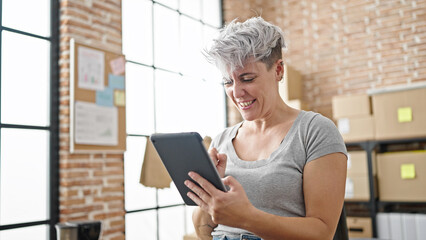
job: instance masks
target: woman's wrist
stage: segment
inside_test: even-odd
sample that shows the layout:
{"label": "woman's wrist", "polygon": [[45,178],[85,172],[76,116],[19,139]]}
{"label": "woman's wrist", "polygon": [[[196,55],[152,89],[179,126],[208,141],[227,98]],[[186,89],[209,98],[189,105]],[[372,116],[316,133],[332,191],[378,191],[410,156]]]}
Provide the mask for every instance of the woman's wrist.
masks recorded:
{"label": "woman's wrist", "polygon": [[192,218],[193,220],[194,227],[198,236],[200,237],[203,236],[211,236],[211,233],[217,225],[212,220],[211,216],[207,213],[202,210],[199,207],[194,210]]}

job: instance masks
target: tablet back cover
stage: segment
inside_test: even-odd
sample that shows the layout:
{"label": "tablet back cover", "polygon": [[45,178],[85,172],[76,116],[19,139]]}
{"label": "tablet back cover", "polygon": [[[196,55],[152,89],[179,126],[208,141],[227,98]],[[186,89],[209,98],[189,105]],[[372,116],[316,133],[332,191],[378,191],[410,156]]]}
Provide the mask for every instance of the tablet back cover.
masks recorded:
{"label": "tablet back cover", "polygon": [[201,136],[197,133],[193,132],[188,133],[175,133],[153,134],[150,138],[156,149],[167,170],[174,182],[184,201],[188,205],[197,205],[186,195],[189,190],[184,184],[185,179],[191,180],[187,173],[191,171],[196,172],[213,184],[217,188],[223,191],[226,191],[215,167],[211,161],[203,144]]}

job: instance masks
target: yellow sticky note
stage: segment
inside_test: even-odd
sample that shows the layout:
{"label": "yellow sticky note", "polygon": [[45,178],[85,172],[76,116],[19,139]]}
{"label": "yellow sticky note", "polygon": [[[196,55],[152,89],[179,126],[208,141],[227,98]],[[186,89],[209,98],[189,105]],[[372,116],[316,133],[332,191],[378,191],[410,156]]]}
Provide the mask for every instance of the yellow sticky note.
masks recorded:
{"label": "yellow sticky note", "polygon": [[415,165],[413,164],[401,164],[401,179],[414,179],[415,177]]}
{"label": "yellow sticky note", "polygon": [[411,107],[404,107],[402,108],[398,108],[398,122],[402,123],[403,122],[411,122],[412,120],[412,111]]}
{"label": "yellow sticky note", "polygon": [[114,93],[114,102],[115,106],[125,106],[125,92],[122,90],[115,90]]}

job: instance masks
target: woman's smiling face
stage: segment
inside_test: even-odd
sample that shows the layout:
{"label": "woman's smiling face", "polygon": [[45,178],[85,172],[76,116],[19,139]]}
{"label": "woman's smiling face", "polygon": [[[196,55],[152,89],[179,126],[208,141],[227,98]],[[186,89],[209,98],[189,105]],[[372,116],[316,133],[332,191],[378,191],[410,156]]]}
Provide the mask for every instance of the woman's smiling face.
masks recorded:
{"label": "woman's smiling face", "polygon": [[224,77],[224,86],[227,94],[239,111],[245,120],[250,121],[264,118],[272,111],[276,103],[276,94],[278,94],[278,81],[282,78],[283,70],[281,63],[282,61],[280,58],[268,71],[266,64],[260,61],[247,63],[243,68],[240,68],[228,74],[230,77]]}

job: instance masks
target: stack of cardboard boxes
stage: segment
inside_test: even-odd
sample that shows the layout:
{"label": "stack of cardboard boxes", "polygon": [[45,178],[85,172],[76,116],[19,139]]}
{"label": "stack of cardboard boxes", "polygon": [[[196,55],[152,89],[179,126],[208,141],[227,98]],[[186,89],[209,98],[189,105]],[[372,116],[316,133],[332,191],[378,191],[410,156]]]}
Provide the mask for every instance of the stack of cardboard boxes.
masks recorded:
{"label": "stack of cardboard boxes", "polygon": [[296,70],[292,67],[285,63],[284,68],[284,74],[283,78],[279,84],[279,92],[281,97],[288,106],[301,110],[308,110],[308,105],[302,100],[303,94],[303,79],[301,73]]}
{"label": "stack of cardboard boxes", "polygon": [[360,94],[362,95],[342,96],[336,96],[332,98],[332,103],[333,117],[337,122],[339,130],[345,142],[354,142],[372,140],[375,138],[375,130],[374,117],[372,112],[371,103],[371,98],[366,94]]}
{"label": "stack of cardboard boxes", "polygon": [[[345,196],[345,201],[369,201],[370,199],[369,177],[368,170],[368,166],[367,155],[366,151],[348,151],[347,174]],[[373,176],[376,177],[375,159],[373,154]]]}
{"label": "stack of cardboard boxes", "polygon": [[[337,122],[338,128],[345,142],[356,142],[373,140],[375,135],[374,121],[374,117],[372,113],[371,102],[371,98],[366,94],[360,94],[362,95],[344,96],[336,96],[332,98],[333,117]],[[345,197],[345,201],[369,201],[370,197],[369,180],[367,156],[367,151],[348,151],[348,164]],[[376,177],[375,157],[373,153],[372,159],[373,163],[373,176]]]}
{"label": "stack of cardboard boxes", "polygon": [[[373,95],[373,107],[376,113],[376,140],[426,138],[426,88],[419,88],[417,89],[410,89],[403,91],[394,91]],[[426,151],[406,151],[402,152],[383,153],[377,155],[378,164],[379,192],[379,197],[381,201],[389,201],[426,202]]]}
{"label": "stack of cardboard boxes", "polygon": [[[426,87],[411,89],[371,92],[371,97],[366,94],[347,96],[335,96],[332,101],[333,116],[346,143],[360,142],[377,140],[378,141],[421,139],[426,139]],[[373,174],[375,184],[377,180],[378,197],[380,201],[407,202],[426,202],[426,150],[395,152],[372,154]],[[367,166],[367,154],[364,150],[355,152],[349,152],[348,167],[345,201],[366,201],[370,200]],[[371,219],[352,218],[348,217],[347,221],[350,237],[371,237]],[[377,222],[378,226],[383,223]],[[375,165],[377,160],[377,171]]]}

